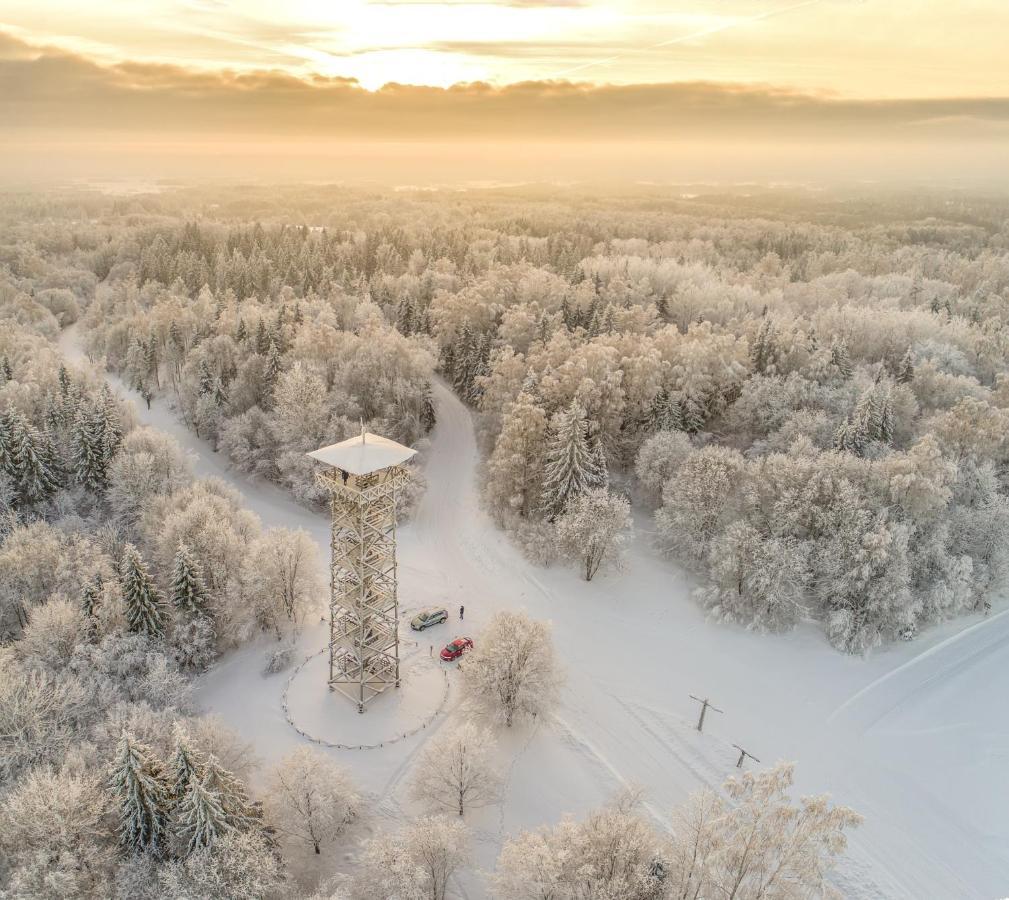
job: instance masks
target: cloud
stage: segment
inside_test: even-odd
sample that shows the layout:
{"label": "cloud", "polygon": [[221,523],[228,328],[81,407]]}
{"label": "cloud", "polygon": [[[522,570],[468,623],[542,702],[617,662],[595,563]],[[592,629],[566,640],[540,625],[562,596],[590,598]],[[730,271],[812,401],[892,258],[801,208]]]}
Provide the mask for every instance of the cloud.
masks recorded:
{"label": "cloud", "polygon": [[862,101],[805,93],[781,87],[694,82],[624,85],[602,85],[562,81],[534,81],[498,86],[478,82],[439,88],[390,84],[375,92],[364,91],[353,79],[317,75],[303,79],[280,71],[199,71],[178,66],[131,62],[107,66],[62,50],[34,47],[0,32],[0,113],[7,135],[47,135],[64,141],[89,132],[158,139],[178,136],[404,140],[523,139],[582,141],[800,140],[804,141],[986,139],[1001,136],[1009,119],[1009,98],[981,98]]}

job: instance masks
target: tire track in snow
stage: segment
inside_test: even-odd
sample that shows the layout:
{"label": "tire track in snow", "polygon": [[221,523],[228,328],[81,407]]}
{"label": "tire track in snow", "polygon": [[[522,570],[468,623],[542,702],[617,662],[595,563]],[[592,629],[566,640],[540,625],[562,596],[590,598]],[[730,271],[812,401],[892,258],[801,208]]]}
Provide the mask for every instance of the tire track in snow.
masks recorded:
{"label": "tire track in snow", "polygon": [[[875,714],[862,728],[863,732],[872,727],[911,698],[936,682],[957,676],[996,651],[1009,652],[1009,607],[956,633],[881,676],[858,691],[834,709],[825,721],[829,724],[858,711],[859,707],[892,683],[897,692],[897,697],[885,700],[883,709]],[[899,684],[903,677],[913,676],[920,665],[936,656],[943,657],[947,655],[951,658],[934,663],[924,677],[902,689]],[[960,645],[967,641],[966,652]]]}

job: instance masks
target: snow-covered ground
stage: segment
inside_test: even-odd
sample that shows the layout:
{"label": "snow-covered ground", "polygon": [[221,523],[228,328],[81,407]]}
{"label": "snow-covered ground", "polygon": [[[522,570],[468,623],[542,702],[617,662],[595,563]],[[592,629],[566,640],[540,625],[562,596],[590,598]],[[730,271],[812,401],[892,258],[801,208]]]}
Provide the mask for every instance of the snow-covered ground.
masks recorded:
{"label": "snow-covered ground", "polygon": [[[798,789],[805,793],[827,792],[865,815],[838,875],[838,886],[850,897],[987,898],[1009,894],[1009,791],[1003,768],[1009,756],[1009,610],[946,624],[915,640],[860,659],[843,656],[828,646],[819,628],[810,625],[783,636],[758,635],[708,621],[690,597],[691,580],[650,548],[644,515],[625,570],[582,583],[574,570],[536,568],[525,562],[480,508],[475,482],[478,457],[469,412],[445,386],[436,386],[438,420],[425,468],[429,488],[413,521],[399,530],[400,590],[404,610],[441,603],[454,612],[465,603],[466,623],[453,620],[422,637],[410,665],[430,665],[425,641],[443,643],[460,632],[475,637],[496,609],[520,607],[551,622],[568,680],[555,718],[503,737],[501,755],[509,770],[503,803],[474,817],[478,867],[491,868],[503,838],[523,828],[584,812],[627,783],[643,787],[649,808],[659,821],[700,785],[716,786],[734,771],[737,743],[768,764],[780,759],[798,760]],[[286,722],[280,703],[288,675],[260,676],[268,642],[260,642],[224,659],[199,685],[199,700],[252,741],[267,762],[304,740]],[[192,454],[198,475],[221,477],[236,486],[266,526],[305,527],[319,543],[321,561],[328,560],[328,521],[297,504],[278,488],[235,473],[158,400],[150,411],[137,401],[139,419],[173,434]],[[410,763],[427,737],[453,721],[454,694],[447,709],[416,736],[373,750],[329,751],[352,771],[380,818],[396,820],[412,813],[405,789]],[[327,738],[357,728],[351,706],[335,696]],[[709,713],[703,736],[693,730],[697,709],[689,694],[709,697],[724,713]],[[306,655],[325,645],[325,624],[318,621],[301,638]],[[482,879],[473,872],[458,885],[467,898],[483,897]],[[81,358],[75,328],[61,340],[68,356]],[[303,677],[292,690],[316,690]],[[377,706],[366,715],[384,716]]]}

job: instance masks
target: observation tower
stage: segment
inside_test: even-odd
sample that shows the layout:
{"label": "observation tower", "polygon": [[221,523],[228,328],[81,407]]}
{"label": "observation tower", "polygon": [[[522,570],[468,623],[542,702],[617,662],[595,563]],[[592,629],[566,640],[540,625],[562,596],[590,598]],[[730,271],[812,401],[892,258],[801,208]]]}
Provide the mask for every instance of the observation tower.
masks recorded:
{"label": "observation tower", "polygon": [[400,685],[396,551],[396,492],[410,477],[403,464],[417,452],[389,439],[363,431],[359,436],[313,451],[307,454],[329,467],[316,477],[329,494],[332,518],[331,547],[330,649],[329,687],[348,696],[362,714],[368,702],[386,689]]}

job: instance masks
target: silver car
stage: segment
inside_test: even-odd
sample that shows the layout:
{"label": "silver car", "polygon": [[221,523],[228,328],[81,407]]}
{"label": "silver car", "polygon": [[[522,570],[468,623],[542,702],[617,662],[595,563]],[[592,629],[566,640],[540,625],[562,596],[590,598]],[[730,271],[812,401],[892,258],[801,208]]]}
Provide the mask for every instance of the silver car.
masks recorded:
{"label": "silver car", "polygon": [[410,624],[412,629],[416,631],[422,631],[431,626],[447,622],[448,614],[446,609],[432,609],[421,612],[412,619]]}

